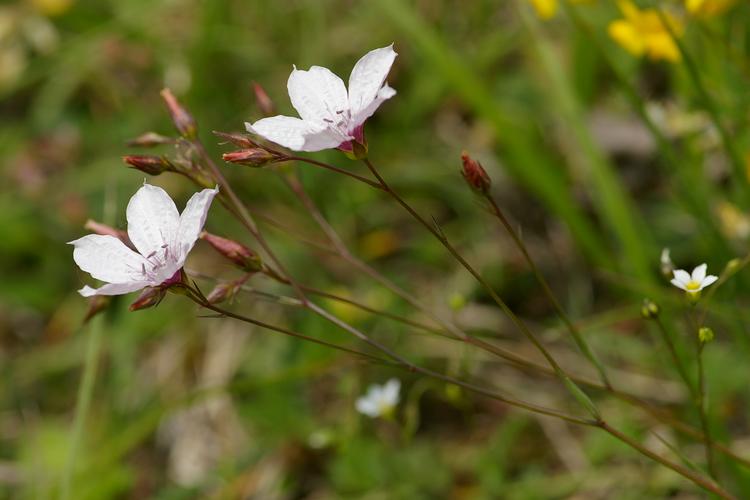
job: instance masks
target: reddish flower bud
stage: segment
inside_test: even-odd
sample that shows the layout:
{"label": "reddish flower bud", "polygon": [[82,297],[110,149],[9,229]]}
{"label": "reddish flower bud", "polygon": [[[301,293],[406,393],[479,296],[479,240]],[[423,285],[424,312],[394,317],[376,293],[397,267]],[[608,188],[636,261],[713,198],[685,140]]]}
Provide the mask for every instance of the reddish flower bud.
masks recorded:
{"label": "reddish flower bud", "polygon": [[126,144],[131,147],[153,147],[165,144],[171,144],[175,142],[175,140],[169,137],[164,136],[154,132],[147,132],[133,139],[129,140]]}
{"label": "reddish flower bud", "polygon": [[195,138],[197,134],[197,124],[195,120],[179,102],[169,89],[166,88],[161,91],[161,95],[167,106],[175,126],[179,133],[188,140]]}
{"label": "reddish flower bud", "polygon": [[89,230],[96,234],[113,236],[119,239],[129,247],[134,250],[134,246],[130,240],[126,231],[117,229],[102,223],[90,219],[85,222],[84,228]]}
{"label": "reddish flower bud", "polygon": [[84,324],[88,322],[95,316],[101,312],[105,310],[111,301],[111,296],[95,295],[88,300],[89,308],[83,321]]}
{"label": "reddish flower bud", "polygon": [[267,117],[271,116],[276,115],[275,108],[272,101],[261,85],[256,82],[253,82],[253,89],[258,107],[262,114]]}
{"label": "reddish flower bud", "polygon": [[129,306],[129,311],[133,311],[145,309],[158,305],[162,300],[166,294],[166,287],[145,287],[136,300]]}
{"label": "reddish flower bud", "polygon": [[168,171],[175,171],[175,167],[169,160],[164,157],[149,155],[129,155],[123,157],[123,161],[132,167],[145,173],[155,176]]}
{"label": "reddish flower bud", "polygon": [[244,134],[232,133],[228,133],[217,131],[213,131],[213,134],[243,149],[256,148],[260,147],[257,143]]}
{"label": "reddish flower bud", "polygon": [[260,256],[245,246],[233,240],[214,235],[204,231],[200,236],[203,240],[209,243],[216,251],[242,269],[248,272],[257,272],[263,269],[263,265]]}
{"label": "reddish flower bud", "polygon": [[488,194],[491,184],[491,179],[479,162],[471,158],[465,150],[461,156],[463,164],[462,174],[468,185],[474,190],[482,194]]}
{"label": "reddish flower bud", "polygon": [[254,167],[261,167],[267,164],[279,161],[282,157],[261,148],[252,148],[250,149],[243,149],[223,154],[222,159],[227,162]]}
{"label": "reddish flower bud", "polygon": [[229,300],[231,301],[241,289],[243,284],[245,283],[250,275],[248,274],[239,279],[227,282],[217,284],[214,289],[210,292],[206,298],[209,303],[214,304],[220,303]]}

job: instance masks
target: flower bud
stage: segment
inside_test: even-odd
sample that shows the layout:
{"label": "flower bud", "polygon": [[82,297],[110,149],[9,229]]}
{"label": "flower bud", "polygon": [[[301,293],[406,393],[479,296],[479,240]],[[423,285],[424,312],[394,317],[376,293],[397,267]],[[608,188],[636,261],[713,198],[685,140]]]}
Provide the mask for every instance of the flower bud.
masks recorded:
{"label": "flower bud", "polygon": [[179,133],[188,140],[194,139],[197,134],[197,124],[195,120],[179,102],[169,89],[166,88],[161,91],[161,95],[167,106],[175,126]]}
{"label": "flower bud", "polygon": [[227,162],[254,167],[260,167],[278,160],[281,157],[261,148],[253,148],[249,149],[243,149],[223,154],[222,159]]}
{"label": "flower bud", "polygon": [[228,133],[217,131],[213,131],[213,134],[241,148],[245,149],[256,148],[260,147],[259,144],[254,141],[246,135],[237,133]]}
{"label": "flower bud", "polygon": [[90,219],[85,222],[84,228],[89,230],[96,234],[112,236],[119,239],[129,247],[132,249],[134,247],[126,231],[117,229],[102,223]]}
{"label": "flower bud", "polygon": [[488,194],[491,184],[491,180],[486,172],[479,162],[471,158],[465,150],[461,156],[463,167],[461,172],[468,185],[475,191],[484,195]]}
{"label": "flower bud", "polygon": [[154,132],[148,132],[126,142],[127,146],[134,147],[153,147],[166,144],[171,144],[175,142],[175,140],[169,137],[164,136]]}
{"label": "flower bud", "polygon": [[644,299],[642,305],[641,314],[644,319],[654,319],[658,317],[660,312],[660,308],[656,303],[649,299]]}
{"label": "flower bud", "polygon": [[699,340],[701,344],[705,344],[712,341],[715,337],[714,333],[712,329],[708,327],[701,327],[698,332]]}
{"label": "flower bud", "polygon": [[661,253],[660,260],[660,265],[661,273],[667,278],[671,278],[673,274],[675,267],[671,259],[670,254],[670,248],[664,248]]}
{"label": "flower bud", "polygon": [[734,258],[727,262],[727,263],[724,270],[724,274],[732,274],[738,269],[742,262],[740,258]]}
{"label": "flower bud", "polygon": [[271,116],[276,115],[275,108],[272,101],[261,85],[256,82],[253,82],[253,89],[255,96],[257,105],[262,114],[267,117]]}
{"label": "flower bud", "polygon": [[166,294],[166,288],[162,287],[145,287],[136,300],[129,306],[129,311],[133,311],[145,309],[158,305]]}
{"label": "flower bud", "polygon": [[111,296],[97,295],[91,297],[88,302],[89,306],[88,310],[83,320],[84,325],[91,320],[95,316],[101,312],[105,310],[111,301]]}
{"label": "flower bud", "polygon": [[239,279],[227,282],[217,284],[214,289],[210,292],[206,298],[209,303],[214,304],[220,303],[229,300],[231,301],[241,289],[243,284],[247,281],[249,274]]}
{"label": "flower bud", "polygon": [[250,273],[261,271],[263,267],[262,261],[259,255],[258,255],[247,247],[235,241],[215,235],[203,231],[199,237],[211,245],[216,251],[242,269]]}
{"label": "flower bud", "polygon": [[175,167],[169,160],[164,157],[149,155],[130,155],[123,157],[123,161],[131,167],[153,176],[157,176],[164,172],[175,171]]}

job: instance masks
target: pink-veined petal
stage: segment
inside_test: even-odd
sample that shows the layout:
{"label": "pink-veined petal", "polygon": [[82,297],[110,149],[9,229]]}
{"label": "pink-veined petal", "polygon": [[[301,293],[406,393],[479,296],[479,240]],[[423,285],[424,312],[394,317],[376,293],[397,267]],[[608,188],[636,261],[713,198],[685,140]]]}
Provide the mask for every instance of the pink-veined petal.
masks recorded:
{"label": "pink-veined petal", "polygon": [[707,268],[707,264],[704,263],[696,267],[693,271],[691,277],[693,281],[700,283],[702,282],[706,275]]}
{"label": "pink-veined petal", "polygon": [[128,224],[128,235],[131,241],[142,255],[148,258],[153,252],[163,252],[165,245],[169,245],[174,240],[179,224],[179,214],[173,200],[161,187],[144,184],[129,201],[126,212]]}
{"label": "pink-veined petal", "polygon": [[87,286],[85,286],[78,291],[83,297],[90,297],[96,295],[120,295],[125,294],[142,289],[149,284],[145,282],[131,282],[127,283],[109,283],[97,289]]}
{"label": "pink-veined petal", "polygon": [[336,75],[326,68],[318,66],[312,66],[308,71],[294,69],[288,80],[287,86],[291,103],[304,121],[322,124],[328,123],[332,124],[344,119],[349,106],[347,91],[343,81]]}
{"label": "pink-veined petal", "polygon": [[351,126],[354,127],[362,125],[379,107],[384,101],[396,95],[396,91],[386,84],[380,89],[380,90],[374,100],[370,102],[370,104],[356,113],[352,113]]}
{"label": "pink-veined petal", "polygon": [[170,267],[176,267],[175,270],[182,266],[187,255],[194,245],[205,223],[209,209],[214,198],[219,191],[218,187],[211,189],[205,189],[193,195],[187,203],[179,219],[179,226],[176,237],[174,247],[177,252],[175,265]]}
{"label": "pink-veined petal", "polygon": [[674,278],[671,282],[677,281],[683,285],[685,285],[691,280],[691,276],[688,272],[684,270],[679,269],[673,271]]}
{"label": "pink-veined petal", "polygon": [[[350,75],[349,82],[349,106],[352,116],[359,115],[366,109],[370,109],[373,102],[380,96],[382,101],[394,95],[395,91],[391,90],[381,95],[381,90],[397,54],[393,49],[393,44],[389,46],[373,50],[364,55],[355,65]],[[365,118],[371,115],[377,107],[376,105]]]}
{"label": "pink-veined petal", "polygon": [[302,151],[311,152],[334,148],[349,139],[341,134],[334,130],[316,125],[297,118],[282,116],[261,119],[253,124],[246,123],[246,128],[250,133],[254,133],[270,141],[295,151]]}
{"label": "pink-veined petal", "polygon": [[142,256],[130,249],[120,239],[107,235],[88,235],[68,243],[74,246],[73,256],[74,260],[79,267],[96,279],[112,283],[127,283],[144,280],[143,269],[148,266],[148,262]]}

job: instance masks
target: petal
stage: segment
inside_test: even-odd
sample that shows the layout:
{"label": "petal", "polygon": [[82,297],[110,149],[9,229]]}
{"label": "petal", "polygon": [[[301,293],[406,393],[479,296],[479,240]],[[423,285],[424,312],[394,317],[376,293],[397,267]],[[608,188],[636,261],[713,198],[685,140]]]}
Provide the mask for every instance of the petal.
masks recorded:
{"label": "petal", "polygon": [[270,141],[295,151],[306,151],[310,152],[333,148],[348,139],[340,134],[327,128],[296,118],[284,116],[277,116],[259,120],[253,124],[246,123],[246,128],[250,133],[254,133]]}
{"label": "petal", "polygon": [[671,280],[670,283],[677,287],[687,291],[685,283],[681,281],[676,278],[675,278]]}
{"label": "petal", "polygon": [[384,101],[396,95],[396,91],[386,84],[380,89],[380,90],[374,100],[370,102],[370,104],[358,112],[352,115],[351,124],[354,127],[361,125],[368,118],[373,114]]}
{"label": "petal", "polygon": [[113,283],[107,284],[97,289],[87,286],[85,286],[78,291],[83,297],[90,297],[96,295],[119,295],[129,293],[144,288],[148,284],[145,282],[130,282],[128,283]]}
{"label": "petal", "polygon": [[[372,104],[380,94],[384,83],[397,54],[393,49],[393,43],[389,46],[373,50],[364,55],[355,65],[350,75],[349,82],[349,106],[352,116],[358,115]],[[381,102],[396,93],[391,90],[391,94],[381,100]],[[372,115],[373,109],[368,116]]]}
{"label": "petal", "polygon": [[366,397],[361,397],[356,400],[355,405],[357,411],[367,416],[372,417],[377,417],[379,413],[379,409],[377,405],[373,400]]}
{"label": "petal", "polygon": [[185,259],[197,240],[199,235],[203,228],[212,201],[219,191],[218,186],[213,189],[205,189],[193,195],[187,203],[179,219],[179,224],[176,237],[172,246],[175,252],[173,254],[177,260],[174,266],[169,267],[175,267],[172,273],[181,267]]}
{"label": "petal", "polygon": [[383,387],[382,397],[385,402],[390,406],[394,406],[398,403],[399,397],[399,393],[401,384],[399,380],[394,378],[389,380]]}
{"label": "petal", "polygon": [[712,284],[718,280],[718,277],[713,275],[708,275],[703,279],[702,283],[702,287],[704,288],[711,285]]}
{"label": "petal", "polygon": [[326,68],[318,66],[313,66],[307,71],[294,69],[289,77],[287,85],[290,98],[293,105],[303,120],[321,124],[339,121],[343,118],[341,114],[346,112],[349,108],[347,92],[343,80]]}
{"label": "petal", "polygon": [[680,270],[674,270],[673,273],[674,279],[671,281],[677,281],[683,284],[684,285],[691,281],[691,277],[689,273],[687,273],[687,271],[679,269]]}
{"label": "petal", "polygon": [[692,275],[692,280],[696,282],[701,283],[706,276],[707,266],[705,263],[698,266],[693,270]]}
{"label": "petal", "polygon": [[161,187],[145,184],[137,191],[128,204],[126,212],[128,224],[128,236],[137,249],[143,256],[148,258],[153,252],[161,251],[174,240],[179,224],[179,214],[173,200]]}
{"label": "petal", "polygon": [[79,267],[96,279],[112,283],[122,283],[139,281],[143,279],[142,269],[149,264],[142,256],[130,249],[119,239],[108,235],[88,235],[69,243],[74,246],[73,259]]}

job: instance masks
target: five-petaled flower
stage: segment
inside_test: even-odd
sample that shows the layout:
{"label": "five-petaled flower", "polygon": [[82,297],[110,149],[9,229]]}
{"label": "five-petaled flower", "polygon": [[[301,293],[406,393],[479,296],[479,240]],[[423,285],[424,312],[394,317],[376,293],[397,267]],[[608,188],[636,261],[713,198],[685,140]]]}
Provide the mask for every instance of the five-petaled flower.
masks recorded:
{"label": "five-petaled flower", "polygon": [[371,385],[368,390],[365,396],[361,397],[356,400],[356,407],[357,411],[372,418],[392,416],[395,408],[399,401],[400,383],[398,379],[393,378],[389,380],[383,385]]}
{"label": "five-petaled flower", "polygon": [[128,235],[137,252],[129,248],[119,239],[110,235],[91,234],[70,242],[74,247],[73,258],[77,265],[93,277],[108,283],[97,290],[85,285],[79,292],[82,296],[126,294],[149,286],[169,285],[177,280],[186,258],[202,231],[210,205],[219,188],[206,189],[193,195],[180,215],[172,199],[163,189],[145,183],[131,199],[127,207]]}
{"label": "five-petaled flower", "polygon": [[295,151],[318,151],[326,149],[337,148],[347,153],[355,154],[366,150],[363,127],[366,120],[375,112],[382,102],[394,96],[396,92],[385,81],[397,54],[391,45],[370,51],[356,63],[350,75],[348,92],[342,80],[328,69],[320,66],[313,66],[307,71],[294,69],[289,77],[287,86],[291,102],[301,117],[276,116],[259,120],[252,124],[246,123],[247,130],[275,143]]}
{"label": "five-petaled flower", "polygon": [[679,62],[682,57],[673,36],[681,36],[683,29],[681,23],[672,15],[665,13],[663,19],[655,9],[639,9],[631,0],[620,0],[618,4],[625,18],[612,21],[608,28],[611,38],[632,54],[639,57],[645,55],[654,61],[661,60],[672,62]]}
{"label": "five-petaled flower", "polygon": [[670,282],[675,286],[682,289],[690,294],[697,294],[706,287],[718,280],[718,276],[706,275],[707,268],[707,264],[704,263],[696,267],[691,274],[684,270],[680,269],[673,272],[673,278]]}

